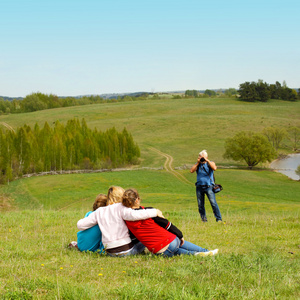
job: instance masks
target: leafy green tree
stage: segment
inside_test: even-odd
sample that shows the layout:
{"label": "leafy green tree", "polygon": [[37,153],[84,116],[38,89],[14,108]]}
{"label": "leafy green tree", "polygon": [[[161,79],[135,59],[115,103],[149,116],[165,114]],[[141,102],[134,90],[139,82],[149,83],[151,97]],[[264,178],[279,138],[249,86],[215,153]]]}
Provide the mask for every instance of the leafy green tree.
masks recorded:
{"label": "leafy green tree", "polygon": [[185,93],[185,97],[194,97],[194,98],[198,97],[199,94],[197,90],[186,90]]}
{"label": "leafy green tree", "polygon": [[270,143],[264,135],[258,133],[241,131],[237,133],[234,137],[226,139],[225,144],[225,148],[224,159],[232,159],[236,161],[245,161],[249,168],[251,169],[258,164],[263,162],[270,161],[276,157],[276,153],[274,149]]}
{"label": "leafy green tree", "polygon": [[285,136],[287,136],[287,133],[285,129],[276,127],[268,127],[264,129],[262,133],[267,137],[270,143],[272,143],[273,146],[277,151],[282,141]]}
{"label": "leafy green tree", "polygon": [[287,129],[288,135],[289,138],[292,143],[293,152],[294,150],[295,152],[298,148],[298,147],[300,140],[300,127],[294,126],[292,126]]}
{"label": "leafy green tree", "polygon": [[240,84],[240,86],[238,92],[240,96],[241,99],[246,101],[253,102],[257,100],[258,98],[258,94],[256,88],[256,83],[254,82],[247,82]]}
{"label": "leafy green tree", "polygon": [[212,90],[206,89],[204,93],[206,95],[210,97],[215,96],[216,96],[217,93],[216,92]]}
{"label": "leafy green tree", "polygon": [[271,99],[280,99],[280,96],[282,88],[281,84],[280,84],[277,80],[275,84],[271,84],[269,87],[270,91],[270,95]]}
{"label": "leafy green tree", "polygon": [[234,88],[228,88],[230,89],[226,89],[224,93],[227,97],[231,97],[237,95],[237,90]]}
{"label": "leafy green tree", "polygon": [[256,84],[257,98],[258,96],[257,100],[263,102],[267,102],[270,98],[270,92],[269,85],[265,82],[262,81],[264,80],[258,80],[258,83]]}
{"label": "leafy green tree", "polygon": [[297,99],[297,92],[293,89],[286,87],[285,87],[281,89],[280,95],[280,99],[290,101],[296,101]]}

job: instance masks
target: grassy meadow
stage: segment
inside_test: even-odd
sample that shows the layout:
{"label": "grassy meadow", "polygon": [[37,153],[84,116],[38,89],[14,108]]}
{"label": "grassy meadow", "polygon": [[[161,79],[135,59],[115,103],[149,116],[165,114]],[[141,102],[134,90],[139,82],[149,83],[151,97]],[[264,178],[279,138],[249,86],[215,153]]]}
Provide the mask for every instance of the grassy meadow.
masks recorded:
{"label": "grassy meadow", "polygon": [[[290,180],[286,176],[270,171],[266,168],[252,171],[241,168],[219,168],[216,173],[216,182],[223,184],[224,190],[216,196],[223,218],[223,223],[215,223],[210,204],[205,204],[209,223],[202,223],[198,213],[194,186],[195,176],[186,169],[177,171],[185,181],[162,169],[154,170],[147,169],[115,172],[45,176],[20,179],[0,188],[0,299],[300,299],[300,293],[300,193],[299,182]],[[63,122],[74,117],[85,118],[89,126],[104,130],[114,125],[119,131],[125,126],[140,146],[142,155],[141,166],[161,168],[166,159],[150,149],[153,147],[174,157],[173,167],[193,164],[200,149],[207,149],[211,158],[220,166],[239,165],[222,159],[225,138],[230,137],[237,131],[249,129],[259,131],[268,126],[285,126],[298,124],[300,103],[279,101],[267,103],[245,103],[232,99],[205,99],[171,100],[167,99],[94,105],[42,111],[28,114],[0,116],[0,122],[5,122],[14,127],[37,122],[41,125],[46,121],[51,125],[57,119]],[[82,253],[67,248],[69,242],[76,239],[76,222],[89,211],[97,194],[106,192],[110,185],[119,185],[125,188],[134,187],[138,189],[144,205],[160,208],[166,217],[182,230],[185,239],[208,249],[220,248],[219,255],[212,257],[185,256],[164,258],[148,254],[124,258],[113,258],[91,253]],[[287,153],[289,149],[279,149]]]}

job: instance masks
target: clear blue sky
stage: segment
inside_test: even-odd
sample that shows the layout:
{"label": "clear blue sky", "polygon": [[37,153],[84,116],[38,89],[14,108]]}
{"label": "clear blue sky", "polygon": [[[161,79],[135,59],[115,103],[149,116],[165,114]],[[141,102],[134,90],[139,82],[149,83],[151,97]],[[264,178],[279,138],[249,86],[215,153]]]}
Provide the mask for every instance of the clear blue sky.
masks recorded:
{"label": "clear blue sky", "polygon": [[199,89],[238,88],[240,83],[262,79],[269,83],[285,81],[290,88],[300,88],[300,0],[227,0],[206,1],[198,0],[150,0],[146,1],[140,0],[0,0],[0,95],[14,97],[27,95],[33,92],[52,93],[58,96],[132,92],[143,91],[152,92]]}

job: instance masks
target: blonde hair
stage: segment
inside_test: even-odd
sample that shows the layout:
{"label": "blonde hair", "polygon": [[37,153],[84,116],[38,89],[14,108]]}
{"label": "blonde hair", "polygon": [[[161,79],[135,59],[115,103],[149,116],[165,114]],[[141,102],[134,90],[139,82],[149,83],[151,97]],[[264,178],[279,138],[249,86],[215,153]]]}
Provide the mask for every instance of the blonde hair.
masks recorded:
{"label": "blonde hair", "polygon": [[132,208],[133,207],[136,200],[137,199],[139,198],[139,194],[138,194],[137,190],[130,188],[125,191],[123,195],[122,204],[126,207]]}
{"label": "blonde hair", "polygon": [[109,188],[107,196],[107,205],[112,205],[110,204],[118,203],[122,202],[122,197],[125,190],[121,187],[117,186],[113,186]]}
{"label": "blonde hair", "polygon": [[203,151],[199,152],[199,156],[200,155],[205,158],[207,158],[208,157],[207,150],[201,150]]}
{"label": "blonde hair", "polygon": [[97,208],[106,206],[107,200],[107,195],[103,194],[98,194],[100,195],[97,195],[96,199],[93,205],[93,210],[94,212]]}

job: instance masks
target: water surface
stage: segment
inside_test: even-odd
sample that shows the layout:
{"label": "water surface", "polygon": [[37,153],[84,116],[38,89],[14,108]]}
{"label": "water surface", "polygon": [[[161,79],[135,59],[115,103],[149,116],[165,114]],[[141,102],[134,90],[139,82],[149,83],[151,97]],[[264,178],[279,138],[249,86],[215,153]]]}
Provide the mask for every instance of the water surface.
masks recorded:
{"label": "water surface", "polygon": [[272,162],[270,165],[271,168],[285,175],[294,180],[300,180],[300,176],[296,174],[296,170],[300,164],[300,154],[291,154],[286,157],[282,159],[278,159]]}

